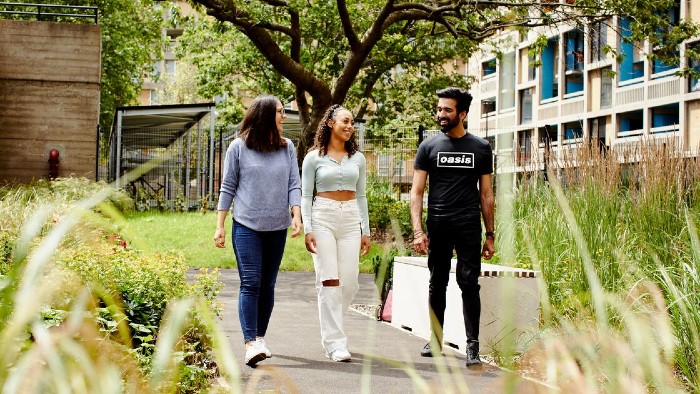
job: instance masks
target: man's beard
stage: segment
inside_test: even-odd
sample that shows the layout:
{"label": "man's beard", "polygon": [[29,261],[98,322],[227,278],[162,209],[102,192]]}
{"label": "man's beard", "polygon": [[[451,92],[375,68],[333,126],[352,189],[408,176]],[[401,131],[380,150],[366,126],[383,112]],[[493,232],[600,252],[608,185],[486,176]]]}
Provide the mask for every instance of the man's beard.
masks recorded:
{"label": "man's beard", "polygon": [[[447,133],[457,126],[461,120],[460,121],[459,117],[452,119],[445,117],[441,117],[443,118],[437,118],[437,122],[440,127],[440,131],[444,133]],[[447,120],[447,124],[443,125],[440,122],[443,120]]]}

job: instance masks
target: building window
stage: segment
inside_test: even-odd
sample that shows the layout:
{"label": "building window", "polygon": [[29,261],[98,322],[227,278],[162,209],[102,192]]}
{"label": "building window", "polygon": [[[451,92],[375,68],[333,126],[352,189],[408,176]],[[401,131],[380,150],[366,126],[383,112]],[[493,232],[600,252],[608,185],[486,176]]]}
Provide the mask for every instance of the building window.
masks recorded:
{"label": "building window", "polygon": [[565,71],[583,71],[584,50],[583,52],[584,46],[583,32],[577,29],[565,33],[564,50],[566,55],[565,58]]}
{"label": "building window", "polygon": [[645,74],[644,69],[644,57],[641,51],[643,47],[641,43],[633,42],[627,38],[631,36],[630,23],[629,19],[625,18],[620,18],[620,52],[622,56],[622,61],[619,67],[619,77],[621,82],[633,80],[642,78]]}
{"label": "building window", "polygon": [[157,80],[160,75],[162,72],[162,62],[160,61],[154,61],[152,64],[152,69],[151,78],[155,80]]}
{"label": "building window", "polygon": [[563,139],[566,140],[571,140],[580,139],[583,135],[583,131],[581,122],[570,122],[563,125],[564,132]]}
{"label": "building window", "polygon": [[534,81],[536,77],[536,69],[534,65],[535,60],[534,56],[528,56],[528,64],[527,75],[528,81]]}
{"label": "building window", "polygon": [[677,131],[679,126],[679,105],[677,103],[667,105],[651,108],[651,133],[663,133]]}
{"label": "building window", "polygon": [[499,97],[501,110],[506,109],[513,108],[515,104],[515,52],[511,52],[503,55],[501,59],[499,72],[500,84],[500,92]]}
{"label": "building window", "polygon": [[150,105],[155,105],[159,104],[159,102],[158,95],[156,90],[150,90],[149,93],[149,97]]}
{"label": "building window", "polygon": [[168,74],[175,74],[176,70],[176,61],[174,60],[166,60],[165,63],[165,72]]}
{"label": "building window", "polygon": [[591,142],[596,141],[598,145],[602,147],[606,145],[605,138],[606,140],[606,130],[607,122],[605,117],[600,117],[596,118],[589,119],[589,139]]}
{"label": "building window", "polygon": [[632,111],[618,114],[618,123],[619,127],[618,131],[617,136],[621,138],[634,136],[638,136],[643,134],[643,129],[644,125],[643,120],[643,110],[635,110],[637,111]]}
{"label": "building window", "polygon": [[482,77],[487,77],[495,74],[496,72],[496,59],[494,58],[486,61],[482,63]]}
{"label": "building window", "polygon": [[496,101],[495,96],[494,98],[490,98],[482,100],[481,103],[481,111],[482,117],[490,113],[492,113],[496,111]]}
{"label": "building window", "polygon": [[612,67],[607,67],[601,70],[601,81],[600,104],[600,108],[610,108],[612,105],[612,88],[613,82]]}
{"label": "building window", "polygon": [[547,47],[542,51],[541,80],[541,84],[542,100],[546,100],[558,97],[559,93],[558,87],[559,87],[558,79],[559,69],[559,44],[558,37],[555,37],[548,40]]}
{"label": "building window", "polygon": [[568,95],[583,91],[583,83],[584,45],[583,32],[577,29],[564,33],[565,73],[565,94]]}
{"label": "building window", "polygon": [[602,21],[594,23],[589,27],[591,40],[590,62],[595,62],[605,60],[606,56],[605,49],[608,44],[607,39],[608,21]]}
{"label": "building window", "polygon": [[558,140],[558,125],[554,124],[555,125],[546,125],[538,129],[539,140],[539,144],[540,148],[549,149],[547,148],[555,147],[559,145]]}
{"label": "building window", "polygon": [[533,88],[530,88],[519,91],[520,109],[520,124],[529,124],[532,122],[533,98]]}
{"label": "building window", "polygon": [[516,160],[518,165],[522,166],[531,162],[532,150],[532,129],[518,131],[518,143]]}
{"label": "building window", "polygon": [[[658,58],[656,58],[652,64],[652,73],[654,74],[661,73],[678,68],[679,66],[678,62],[671,59],[665,61]],[[678,0],[676,0],[674,7],[671,8],[665,11],[665,14],[661,14],[661,16],[665,16],[671,26],[677,26],[680,18],[680,4]],[[656,47],[652,52],[658,57],[660,54]],[[678,52],[676,49],[674,56],[678,56]],[[663,40],[659,40],[661,41],[659,45],[663,45]]]}
{"label": "building window", "polygon": [[485,132],[488,137],[489,125],[489,118],[492,117],[496,110],[496,100],[494,96],[493,98],[485,99],[481,101],[481,117],[485,119]]}
{"label": "building window", "polygon": [[[688,58],[688,66],[693,72],[689,79],[689,91],[691,92],[700,91],[700,58]],[[689,50],[694,53],[698,56],[700,56],[700,44],[695,44],[691,46],[690,45]]]}

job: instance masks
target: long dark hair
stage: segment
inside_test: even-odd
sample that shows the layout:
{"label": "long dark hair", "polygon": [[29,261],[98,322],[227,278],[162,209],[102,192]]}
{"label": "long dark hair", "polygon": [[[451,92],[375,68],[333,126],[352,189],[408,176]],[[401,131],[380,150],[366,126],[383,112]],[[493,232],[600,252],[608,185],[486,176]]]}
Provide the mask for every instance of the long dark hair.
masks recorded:
{"label": "long dark hair", "polygon": [[[330,106],[324,114],[317,128],[315,136],[315,143],[313,149],[319,149],[319,155],[323,156],[327,154],[327,150],[330,140],[331,132],[331,128],[328,124],[329,120],[334,119],[337,114],[341,110],[347,110],[338,104]],[[349,156],[351,156],[360,149],[356,140],[356,133],[352,133],[350,139],[344,143],[345,149]]]}
{"label": "long dark hair", "polygon": [[287,145],[286,140],[281,136],[276,124],[276,119],[277,103],[282,102],[276,96],[270,95],[263,95],[257,97],[250,106],[247,111],[242,122],[239,136],[245,141],[247,148],[261,152],[269,152],[276,151]]}

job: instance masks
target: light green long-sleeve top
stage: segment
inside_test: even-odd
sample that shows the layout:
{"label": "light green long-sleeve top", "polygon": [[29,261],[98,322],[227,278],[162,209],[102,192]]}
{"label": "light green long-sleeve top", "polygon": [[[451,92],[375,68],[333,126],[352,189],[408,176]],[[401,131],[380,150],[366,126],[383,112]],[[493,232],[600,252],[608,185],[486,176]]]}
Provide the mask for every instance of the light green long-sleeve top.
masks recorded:
{"label": "light green long-sleeve top", "polygon": [[302,166],[301,187],[302,191],[301,204],[302,218],[305,233],[313,232],[311,213],[312,209],[314,186],[317,192],[348,190],[355,192],[360,215],[362,235],[370,235],[368,208],[366,193],[366,160],[362,152],[357,152],[350,156],[345,155],[340,163],[328,155],[320,156],[318,149],[309,152],[305,157]]}

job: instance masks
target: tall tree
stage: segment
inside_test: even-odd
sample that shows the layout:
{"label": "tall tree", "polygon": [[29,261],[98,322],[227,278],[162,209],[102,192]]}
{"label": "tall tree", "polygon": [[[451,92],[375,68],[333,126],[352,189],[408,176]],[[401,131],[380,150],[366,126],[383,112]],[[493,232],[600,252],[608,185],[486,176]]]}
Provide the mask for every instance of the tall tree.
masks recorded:
{"label": "tall tree", "polygon": [[[626,16],[631,22],[628,38],[636,42],[647,39],[658,45],[655,53],[677,56],[677,44],[698,32],[695,25],[682,21],[676,25],[671,25],[663,13],[677,4],[677,0],[644,1],[570,0],[561,3],[557,1],[490,0],[437,0],[420,2],[384,0],[326,2],[306,0],[191,0],[218,21],[206,23],[206,31],[196,50],[212,49],[221,51],[219,61],[230,55],[238,58],[233,62],[222,62],[232,68],[204,68],[205,72],[222,73],[221,77],[233,79],[240,75],[255,72],[273,81],[275,72],[291,83],[305,135],[299,149],[304,150],[325,109],[330,105],[353,100],[359,113],[373,102],[384,108],[405,105],[407,96],[417,92],[403,91],[404,99],[378,103],[373,98],[373,90],[405,71],[421,69],[431,75],[437,75],[440,65],[455,57],[467,58],[478,46],[496,33],[508,28],[526,29],[564,22],[579,26],[617,16]],[[231,39],[223,51],[216,39],[220,33]],[[254,46],[255,54],[248,51],[232,54],[228,50],[235,51],[248,45]],[[383,98],[400,97],[390,92],[382,92]],[[288,84],[280,83],[283,91],[289,91]],[[414,80],[408,86],[425,86]],[[269,85],[269,91],[274,92],[277,87]]]}
{"label": "tall tree", "polygon": [[98,7],[100,16],[99,23],[102,30],[102,67],[100,122],[102,130],[107,131],[111,126],[115,107],[137,104],[144,78],[152,71],[153,58],[161,58],[166,41],[163,31],[165,24],[163,16],[163,9],[170,5],[166,2],[157,6],[155,0],[64,0],[68,3],[87,3]]}

